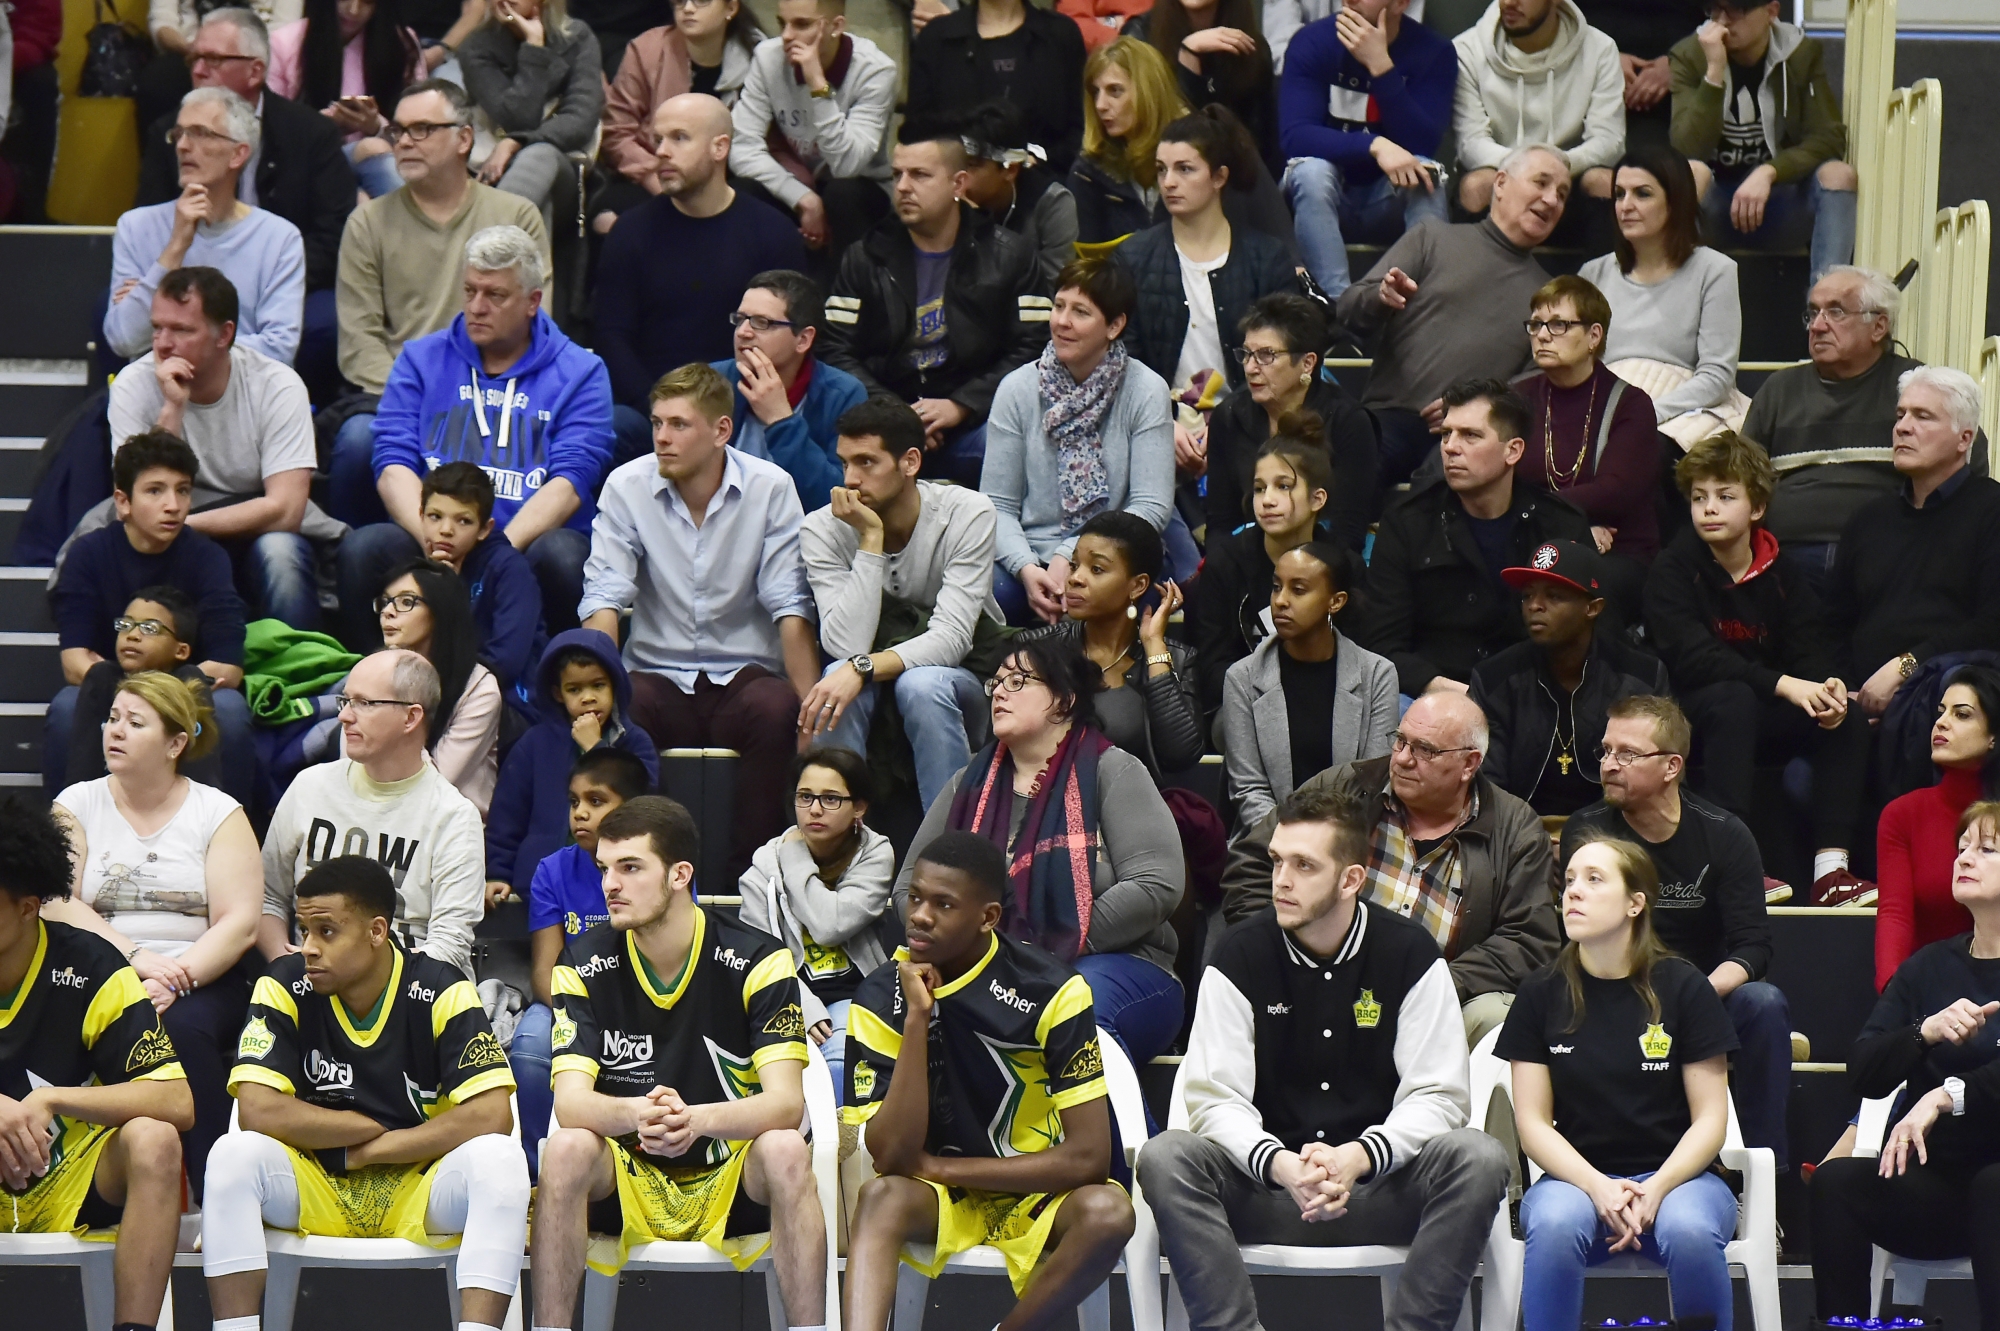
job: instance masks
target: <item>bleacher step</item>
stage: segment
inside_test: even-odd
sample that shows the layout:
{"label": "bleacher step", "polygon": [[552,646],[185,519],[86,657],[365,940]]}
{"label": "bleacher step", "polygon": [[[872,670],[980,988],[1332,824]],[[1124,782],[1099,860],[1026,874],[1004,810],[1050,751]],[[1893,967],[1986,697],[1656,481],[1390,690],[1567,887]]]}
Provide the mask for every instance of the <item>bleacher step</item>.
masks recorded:
{"label": "bleacher step", "polygon": [[46,593],[49,569],[18,566],[0,566],[0,627],[17,632],[49,631],[55,627]]}
{"label": "bleacher step", "polygon": [[19,773],[37,773],[40,769],[44,724],[48,703],[0,703],[0,772]]}
{"label": "bleacher step", "polygon": [[53,697],[63,685],[57,634],[52,631],[21,631],[11,630],[0,631],[0,699],[25,702],[44,702]]}
{"label": "bleacher step", "polygon": [[39,472],[43,439],[36,437],[0,437],[0,496],[12,496],[25,497],[30,495]]}

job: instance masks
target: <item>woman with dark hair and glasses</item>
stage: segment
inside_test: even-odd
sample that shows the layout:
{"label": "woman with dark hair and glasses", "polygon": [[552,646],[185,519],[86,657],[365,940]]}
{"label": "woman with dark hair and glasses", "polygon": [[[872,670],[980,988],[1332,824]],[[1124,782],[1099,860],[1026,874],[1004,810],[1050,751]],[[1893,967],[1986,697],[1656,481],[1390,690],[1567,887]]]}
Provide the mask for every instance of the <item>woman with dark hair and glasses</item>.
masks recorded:
{"label": "woman with dark hair and glasses", "polygon": [[[1009,936],[1036,944],[1076,967],[1089,983],[1099,1025],[1110,1031],[1137,1064],[1164,1052],[1183,1024],[1183,990],[1173,971],[1177,936],[1168,921],[1181,900],[1185,879],[1182,837],[1146,765],[1097,730],[1095,707],[1102,671],[1068,640],[1049,637],[1018,642],[990,681],[992,739],[936,797],[911,844],[921,847],[946,830],[967,830],[990,839],[1007,853],[1009,879],[1001,926]],[[900,912],[907,900],[911,870],[906,861],[894,888]]]}
{"label": "woman with dark hair and glasses", "polygon": [[498,772],[498,746],[503,697],[496,675],[476,658],[477,633],[468,590],[462,580],[445,564],[419,558],[392,569],[372,604],[379,619],[384,648],[410,650],[427,659],[438,672],[441,688],[439,707],[427,720],[429,753],[440,772],[486,816],[492,800]]}

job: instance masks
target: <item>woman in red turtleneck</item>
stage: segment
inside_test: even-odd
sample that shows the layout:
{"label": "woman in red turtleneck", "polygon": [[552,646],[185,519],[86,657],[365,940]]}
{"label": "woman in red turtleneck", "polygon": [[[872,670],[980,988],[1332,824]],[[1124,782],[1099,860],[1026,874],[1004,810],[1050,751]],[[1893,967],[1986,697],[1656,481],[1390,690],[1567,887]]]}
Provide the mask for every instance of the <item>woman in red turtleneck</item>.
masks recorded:
{"label": "woman in red turtleneck", "polygon": [[1902,962],[1923,945],[1971,930],[1971,917],[1952,895],[1953,863],[1957,854],[1958,819],[1966,808],[1983,797],[1984,772],[1995,747],[1994,718],[2000,718],[2000,672],[1970,665],[1957,672],[1942,697],[1931,735],[1932,759],[1941,772],[1939,784],[1903,795],[1885,806],[1878,825],[1877,906],[1875,957],[1877,990],[1883,988]]}

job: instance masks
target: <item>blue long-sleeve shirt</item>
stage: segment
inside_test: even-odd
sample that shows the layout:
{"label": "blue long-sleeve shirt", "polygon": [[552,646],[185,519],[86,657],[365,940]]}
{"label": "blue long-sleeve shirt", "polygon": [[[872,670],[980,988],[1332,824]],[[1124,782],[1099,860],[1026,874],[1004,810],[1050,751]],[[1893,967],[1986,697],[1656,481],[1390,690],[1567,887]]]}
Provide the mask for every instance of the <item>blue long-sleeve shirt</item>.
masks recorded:
{"label": "blue long-sleeve shirt", "polygon": [[[182,266],[211,266],[222,272],[237,290],[236,344],[254,349],[287,366],[292,364],[300,344],[305,294],[304,242],[297,226],[279,215],[254,207],[247,215],[218,227],[206,222],[199,225]],[[176,200],[126,211],[118,221],[113,242],[112,292],[128,279],[138,279],[135,288],[107,308],[103,329],[108,345],[123,358],[138,358],[151,349],[151,301],[167,271],[158,261],[173,233]]]}
{"label": "blue long-sleeve shirt", "polygon": [[1388,50],[1394,67],[1377,79],[1340,42],[1334,16],[1306,25],[1291,39],[1279,88],[1280,147],[1286,157],[1320,157],[1336,164],[1349,184],[1367,184],[1381,176],[1369,150],[1378,134],[1419,157],[1435,157],[1451,119],[1458,60],[1452,43],[1416,21],[1405,18]]}
{"label": "blue long-sleeve shirt", "polygon": [[837,453],[838,421],[844,412],[865,400],[868,392],[857,378],[817,358],[807,363],[811,378],[789,417],[767,427],[758,419],[740,390],[738,366],[733,359],[714,361],[713,367],[736,389],[734,411],[735,432],[729,442],[740,451],[776,462],[792,476],[804,510],[809,513],[830,503],[830,489],[844,484],[844,468]]}
{"label": "blue long-sleeve shirt", "polygon": [[122,525],[114,524],[76,539],[69,551],[50,595],[62,649],[87,648],[109,659],[116,648],[113,624],[139,590],[161,584],[175,587],[195,603],[198,627],[192,660],[241,666],[245,639],[245,606],[235,588],[230,557],[219,544],[200,532],[184,528],[163,553],[144,554],[133,548]]}
{"label": "blue long-sleeve shirt", "polygon": [[480,637],[480,656],[491,666],[505,693],[513,690],[517,682],[526,679],[546,644],[540,584],[526,556],[516,549],[502,532],[497,529],[468,553],[461,574],[472,600],[474,622]]}

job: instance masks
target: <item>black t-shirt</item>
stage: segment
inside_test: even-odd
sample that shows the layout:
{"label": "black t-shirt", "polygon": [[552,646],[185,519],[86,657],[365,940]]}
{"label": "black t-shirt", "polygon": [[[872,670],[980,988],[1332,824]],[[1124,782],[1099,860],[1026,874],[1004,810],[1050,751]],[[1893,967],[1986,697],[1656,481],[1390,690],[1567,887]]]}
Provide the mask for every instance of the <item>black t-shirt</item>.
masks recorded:
{"label": "black t-shirt", "polygon": [[709,66],[691,62],[691,91],[698,94],[715,95],[722,72],[722,64]]}
{"label": "black t-shirt", "polygon": [[1017,82],[1023,75],[1026,56],[1026,25],[1004,36],[980,40],[974,67],[982,86],[981,100],[1016,100],[1013,90]]}
{"label": "black t-shirt", "polygon": [[1516,513],[1511,509],[1498,518],[1482,519],[1466,514],[1466,520],[1484,561],[1489,578],[1497,585],[1505,587],[1499,572],[1510,563],[1509,549],[1512,535],[1517,520]]}
{"label": "black t-shirt", "polygon": [[1281,685],[1285,701],[1291,754],[1291,781],[1295,789],[1332,765],[1332,720],[1336,690],[1337,655],[1322,662],[1298,662],[1280,645],[1277,650]]}
{"label": "black t-shirt", "polygon": [[1759,94],[1764,75],[1764,67],[1761,61],[1751,65],[1739,65],[1732,61],[1728,67],[1729,81],[1725,92],[1723,124],[1717,151],[1717,166],[1724,168],[1750,169],[1771,160],[1772,155],[1764,134]]}
{"label": "black t-shirt", "polygon": [[1494,1051],[1500,1059],[1546,1064],[1552,1082],[1554,1126],[1593,1167],[1612,1176],[1644,1175],[1661,1167],[1692,1123],[1682,1076],[1684,1066],[1736,1050],[1740,1046],[1731,1021],[1705,976],[1680,958],[1666,958],[1652,967],[1651,982],[1660,1010],[1658,1022],[1652,1021],[1646,1003],[1628,980],[1602,980],[1583,975],[1584,1020],[1572,1031],[1567,979],[1553,964],[1539,969],[1521,985]]}

